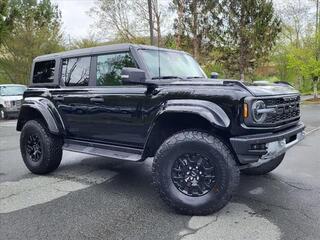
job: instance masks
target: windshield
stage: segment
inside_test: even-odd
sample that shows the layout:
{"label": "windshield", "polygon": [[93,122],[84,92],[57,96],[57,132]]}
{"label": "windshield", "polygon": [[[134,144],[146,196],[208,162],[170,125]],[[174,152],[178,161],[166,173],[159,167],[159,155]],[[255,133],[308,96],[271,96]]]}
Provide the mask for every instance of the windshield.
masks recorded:
{"label": "windshield", "polygon": [[12,96],[23,95],[23,94],[26,89],[26,87],[24,86],[0,86],[0,95],[3,96]]}
{"label": "windshield", "polygon": [[139,50],[140,53],[148,69],[150,74],[153,79],[170,78],[206,78],[205,74],[197,62],[190,56],[188,54],[176,52],[151,50]]}

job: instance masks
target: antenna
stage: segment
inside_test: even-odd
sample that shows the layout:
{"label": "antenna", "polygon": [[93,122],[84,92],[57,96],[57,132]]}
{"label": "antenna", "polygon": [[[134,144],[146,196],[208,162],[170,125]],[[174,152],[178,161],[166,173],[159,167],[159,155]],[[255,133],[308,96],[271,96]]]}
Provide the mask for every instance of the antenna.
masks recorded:
{"label": "antenna", "polygon": [[[160,26],[158,25],[157,26],[157,42],[158,52],[158,56],[159,72],[159,79],[161,76],[161,65],[160,48],[160,33],[159,35],[160,30]],[[154,0],[155,4],[155,14],[157,14],[157,18],[161,17],[160,16],[159,11],[160,8],[159,7],[159,2],[158,0]],[[157,24],[161,24],[160,23],[160,22],[158,19]]]}

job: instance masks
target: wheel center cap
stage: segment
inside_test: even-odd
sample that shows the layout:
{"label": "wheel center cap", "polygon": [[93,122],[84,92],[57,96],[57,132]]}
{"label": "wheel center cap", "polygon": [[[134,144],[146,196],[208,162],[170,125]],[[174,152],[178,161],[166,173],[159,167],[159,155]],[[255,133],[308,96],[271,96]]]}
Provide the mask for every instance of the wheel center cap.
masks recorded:
{"label": "wheel center cap", "polygon": [[191,174],[194,178],[195,177],[198,175],[196,171],[192,171]]}

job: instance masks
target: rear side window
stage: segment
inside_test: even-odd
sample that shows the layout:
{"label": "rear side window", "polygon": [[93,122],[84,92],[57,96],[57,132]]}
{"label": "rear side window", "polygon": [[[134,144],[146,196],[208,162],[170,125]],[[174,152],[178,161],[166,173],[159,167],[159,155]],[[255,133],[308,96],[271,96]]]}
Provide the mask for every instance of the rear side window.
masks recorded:
{"label": "rear side window", "polygon": [[65,86],[88,86],[89,82],[90,74],[90,67],[91,57],[81,57],[79,58],[73,58],[65,59],[63,60],[62,69],[62,80],[65,84]]}
{"label": "rear side window", "polygon": [[55,60],[49,60],[51,61],[36,62],[34,68],[33,79],[33,83],[53,83],[54,81],[55,62]]}

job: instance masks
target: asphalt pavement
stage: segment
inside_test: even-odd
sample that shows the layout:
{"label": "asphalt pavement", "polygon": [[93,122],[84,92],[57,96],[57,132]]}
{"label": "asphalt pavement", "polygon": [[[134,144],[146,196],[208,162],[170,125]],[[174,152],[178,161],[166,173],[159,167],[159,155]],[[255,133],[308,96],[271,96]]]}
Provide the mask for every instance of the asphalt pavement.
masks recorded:
{"label": "asphalt pavement", "polygon": [[238,192],[231,202],[218,213],[205,217],[179,215],[168,209],[155,192],[151,182],[151,171],[152,159],[148,159],[144,164],[122,163],[65,151],[60,169],[49,175],[43,176],[32,175],[24,166],[19,149],[19,133],[15,131],[15,120],[0,122],[0,240],[15,239],[42,239],[73,239],[77,240],[86,239],[180,239],[184,240],[197,239],[271,240],[276,239],[320,239],[320,181],[319,177],[320,167],[320,105],[303,105],[302,110],[303,120],[307,126],[307,136],[304,141],[289,151],[280,167],[268,175],[259,177],[242,175]]}

